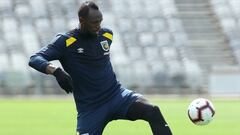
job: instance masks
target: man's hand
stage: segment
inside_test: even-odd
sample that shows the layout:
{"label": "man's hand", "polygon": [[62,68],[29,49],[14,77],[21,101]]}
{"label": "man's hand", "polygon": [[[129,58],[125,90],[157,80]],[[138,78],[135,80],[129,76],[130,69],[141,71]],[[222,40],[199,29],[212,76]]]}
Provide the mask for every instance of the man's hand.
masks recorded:
{"label": "man's hand", "polygon": [[61,88],[65,90],[67,94],[68,93],[72,93],[73,86],[72,82],[72,78],[68,75],[70,74],[68,74],[60,68],[58,68],[60,67],[56,68],[54,72],[53,71],[53,75],[57,78],[56,79]]}

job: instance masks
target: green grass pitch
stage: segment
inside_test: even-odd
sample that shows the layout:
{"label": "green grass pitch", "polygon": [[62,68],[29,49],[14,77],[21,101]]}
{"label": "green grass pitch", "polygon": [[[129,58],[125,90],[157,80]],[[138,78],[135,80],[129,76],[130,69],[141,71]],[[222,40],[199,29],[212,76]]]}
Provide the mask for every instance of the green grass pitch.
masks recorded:
{"label": "green grass pitch", "polygon": [[[69,99],[8,99],[0,99],[0,135],[75,135],[76,115],[75,106],[73,100]],[[211,99],[215,106],[216,110],[216,114],[214,120],[209,125],[205,126],[197,126],[191,123],[187,115],[187,108],[192,99],[155,99],[151,101],[158,105],[162,111],[172,130],[174,135],[240,135],[240,100],[215,99]],[[151,135],[150,129],[147,123],[143,121],[139,120],[134,122],[121,120],[117,120],[119,121],[114,121],[108,124],[104,131],[103,135]]]}

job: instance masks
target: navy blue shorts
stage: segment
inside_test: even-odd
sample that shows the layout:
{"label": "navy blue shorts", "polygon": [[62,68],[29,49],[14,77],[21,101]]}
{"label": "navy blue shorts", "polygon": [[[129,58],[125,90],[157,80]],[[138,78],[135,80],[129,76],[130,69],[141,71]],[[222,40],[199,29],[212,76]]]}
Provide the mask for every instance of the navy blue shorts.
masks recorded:
{"label": "navy blue shorts", "polygon": [[131,104],[137,100],[141,95],[134,92],[130,90],[124,89],[123,91],[115,96],[107,102],[103,104],[95,109],[88,111],[82,112],[78,114],[77,123],[77,129],[78,135],[102,135],[102,133],[104,129],[108,122],[119,119],[128,119],[126,116],[128,110]]}

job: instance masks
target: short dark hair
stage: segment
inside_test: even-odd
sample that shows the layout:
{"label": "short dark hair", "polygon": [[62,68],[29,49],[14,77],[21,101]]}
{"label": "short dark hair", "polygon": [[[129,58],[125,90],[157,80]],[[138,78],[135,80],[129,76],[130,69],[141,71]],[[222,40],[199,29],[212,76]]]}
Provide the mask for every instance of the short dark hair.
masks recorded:
{"label": "short dark hair", "polygon": [[78,17],[81,18],[79,17],[86,18],[88,16],[89,12],[90,8],[91,9],[99,10],[99,7],[97,6],[98,5],[91,1],[87,1],[83,3],[80,7],[78,11]]}

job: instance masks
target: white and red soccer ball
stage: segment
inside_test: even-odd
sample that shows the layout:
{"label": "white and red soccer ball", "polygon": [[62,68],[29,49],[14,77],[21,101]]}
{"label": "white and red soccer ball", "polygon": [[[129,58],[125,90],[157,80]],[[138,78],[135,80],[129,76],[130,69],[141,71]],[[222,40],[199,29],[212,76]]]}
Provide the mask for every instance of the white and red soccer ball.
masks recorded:
{"label": "white and red soccer ball", "polygon": [[213,119],[214,114],[215,116],[215,109],[212,103],[212,102],[207,99],[202,98],[198,98],[198,99],[193,100],[190,104],[188,108],[188,115],[190,119],[194,124],[199,125],[206,125],[212,121]]}

